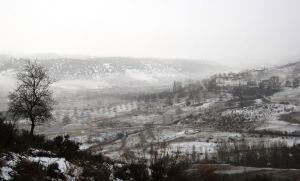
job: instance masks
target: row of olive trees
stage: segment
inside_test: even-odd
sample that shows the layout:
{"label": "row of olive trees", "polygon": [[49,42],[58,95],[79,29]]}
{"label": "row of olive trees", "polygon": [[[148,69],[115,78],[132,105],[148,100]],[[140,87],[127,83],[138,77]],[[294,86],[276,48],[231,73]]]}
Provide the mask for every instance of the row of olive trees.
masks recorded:
{"label": "row of olive trees", "polygon": [[53,98],[53,93],[50,88],[50,85],[54,82],[49,76],[46,69],[42,66],[35,62],[27,61],[22,71],[17,74],[17,78],[18,82],[15,90],[9,94],[9,104],[8,113],[12,118],[15,121],[22,119],[28,119],[31,123],[31,131],[30,129],[31,136],[34,132],[34,129],[37,123],[43,122],[48,120],[52,118],[52,114],[53,106],[55,102]]}

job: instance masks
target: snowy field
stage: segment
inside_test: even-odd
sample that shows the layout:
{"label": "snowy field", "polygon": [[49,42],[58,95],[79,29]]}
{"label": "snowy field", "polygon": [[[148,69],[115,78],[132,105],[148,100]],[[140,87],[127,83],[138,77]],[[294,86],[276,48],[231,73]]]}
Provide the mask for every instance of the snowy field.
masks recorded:
{"label": "snowy field", "polygon": [[[279,141],[292,145],[300,142],[298,137],[261,135],[254,133],[250,133],[242,126],[233,130],[226,127],[231,128],[233,123],[228,123],[220,129],[215,125],[220,125],[222,120],[202,119],[211,116],[213,112],[216,118],[232,114],[246,116],[248,125],[258,131],[266,130],[275,131],[280,131],[289,133],[300,132],[300,125],[286,122],[281,120],[279,116],[300,110],[297,100],[299,100],[299,89],[294,89],[288,88],[274,95],[270,98],[271,102],[266,103],[261,100],[257,100],[253,106],[242,108],[238,108],[226,109],[225,102],[231,98],[230,94],[225,94],[218,97],[210,96],[201,99],[200,102],[187,106],[185,98],[174,100],[172,105],[166,105],[166,99],[151,101],[139,100],[126,94],[116,93],[117,89],[114,89],[112,84],[102,81],[77,81],[66,80],[57,82],[53,85],[55,98],[59,104],[55,105],[53,113],[54,120],[42,125],[36,127],[37,133],[44,134],[52,139],[55,135],[69,134],[72,139],[81,143],[81,149],[89,149],[96,152],[103,152],[104,154],[113,158],[117,158],[130,150],[134,152],[135,156],[145,156],[153,146],[158,150],[165,150],[171,152],[181,151],[187,153],[197,152],[203,154],[210,153],[214,153],[218,144],[223,141],[232,142],[239,142],[247,140],[249,144],[259,142],[269,143]],[[14,86],[14,80],[5,74],[0,76],[1,87],[5,86],[12,90]],[[2,91],[5,89],[0,89],[1,109],[5,108],[5,102],[8,91]],[[29,128],[28,122],[20,122],[19,126],[22,128]],[[289,104],[282,104],[283,101],[291,103]],[[137,72],[129,72],[128,75],[133,76],[130,74]],[[114,90],[111,94],[108,90]],[[150,82],[154,80],[149,79]]]}

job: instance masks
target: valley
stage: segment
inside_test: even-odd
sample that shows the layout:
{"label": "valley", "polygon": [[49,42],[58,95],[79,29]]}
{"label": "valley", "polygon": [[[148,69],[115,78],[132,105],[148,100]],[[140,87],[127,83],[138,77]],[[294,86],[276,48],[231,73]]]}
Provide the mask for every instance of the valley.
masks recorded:
{"label": "valley", "polygon": [[[300,144],[300,126],[299,122],[300,100],[300,89],[297,85],[293,87],[284,83],[282,76],[278,80],[274,77],[278,75],[278,69],[275,74],[273,70],[266,69],[262,70],[254,70],[232,73],[215,74],[205,79],[193,80],[184,80],[180,78],[168,83],[162,82],[140,84],[138,78],[136,84],[121,84],[112,86],[115,79],[105,84],[99,79],[90,80],[76,79],[59,80],[52,86],[56,103],[52,112],[53,120],[37,125],[35,130],[36,134],[45,135],[48,139],[52,139],[59,135],[69,135],[70,139],[80,143],[80,149],[96,154],[101,154],[113,160],[126,162],[143,158],[150,159],[154,153],[165,154],[176,154],[189,155],[196,162],[207,160],[215,164],[226,163],[219,155],[225,147],[230,150],[233,145],[246,145],[255,147],[260,144],[267,148],[278,144],[292,147]],[[7,70],[1,73],[7,81],[8,88],[13,89],[13,76]],[[30,129],[30,122],[22,120],[17,123],[18,129]],[[2,92],[2,102],[5,103],[5,96],[8,90]],[[291,78],[290,74],[286,72],[290,79],[296,79],[297,75]],[[235,168],[230,168],[233,173]],[[256,72],[262,72],[258,76]],[[1,106],[4,111],[5,106]]]}

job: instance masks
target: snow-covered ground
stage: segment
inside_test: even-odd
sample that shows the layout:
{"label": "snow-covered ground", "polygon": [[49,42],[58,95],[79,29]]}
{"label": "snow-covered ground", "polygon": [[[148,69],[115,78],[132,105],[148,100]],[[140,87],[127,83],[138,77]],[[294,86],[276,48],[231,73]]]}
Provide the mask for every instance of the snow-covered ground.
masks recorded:
{"label": "snow-covered ground", "polygon": [[[11,174],[13,173],[14,169],[18,162],[22,160],[27,160],[33,162],[37,162],[42,165],[42,166],[47,167],[52,164],[56,163],[61,174],[62,173],[63,173],[67,176],[68,180],[75,180],[76,175],[78,176],[81,171],[79,167],[77,167],[65,159],[66,158],[44,157],[34,156],[23,154],[22,155],[14,153],[7,153],[0,157],[1,160],[4,161],[4,165],[0,168],[0,180],[11,180]],[[34,152],[39,152],[39,150],[32,150],[32,154]],[[73,175],[68,175],[69,173]]]}
{"label": "snow-covered ground", "polygon": [[[106,106],[97,107],[98,103],[95,98],[91,98],[90,101],[82,101],[79,99],[77,108],[69,107],[67,111],[65,106],[60,106],[61,111],[65,110],[65,114],[71,118],[72,123],[64,125],[62,121],[50,124],[48,128],[37,127],[41,132],[52,137],[58,134],[70,134],[72,139],[82,143],[81,149],[88,149],[92,148],[95,151],[99,151],[112,158],[118,159],[127,149],[135,152],[136,156],[145,156],[148,152],[152,145],[161,150],[159,143],[165,143],[166,148],[170,151],[174,151],[179,150],[183,152],[189,153],[194,150],[199,153],[213,153],[217,144],[223,141],[229,141],[229,142],[246,140],[250,143],[262,142],[266,143],[280,141],[293,145],[295,143],[299,143],[299,139],[290,137],[275,137],[252,135],[237,128],[237,132],[229,132],[225,130],[219,131],[212,127],[204,127],[211,122],[199,122],[204,126],[195,127],[194,121],[200,121],[187,118],[191,115],[196,116],[200,113],[210,112],[212,110],[217,111],[221,111],[221,115],[239,114],[245,116],[250,124],[253,124],[256,130],[277,130],[291,132],[299,130],[299,125],[290,124],[280,120],[279,116],[290,112],[299,110],[298,106],[292,104],[288,105],[276,103],[265,103],[258,99],[253,106],[241,108],[228,109],[224,109],[224,102],[229,98],[213,98],[203,99],[201,103],[189,106],[184,105],[184,100],[171,106],[165,106],[164,101],[156,102],[119,101],[112,103],[107,102]],[[177,123],[174,123],[178,120],[185,120]],[[178,109],[180,109],[180,113],[176,113]],[[85,115],[80,114],[85,111]]]}

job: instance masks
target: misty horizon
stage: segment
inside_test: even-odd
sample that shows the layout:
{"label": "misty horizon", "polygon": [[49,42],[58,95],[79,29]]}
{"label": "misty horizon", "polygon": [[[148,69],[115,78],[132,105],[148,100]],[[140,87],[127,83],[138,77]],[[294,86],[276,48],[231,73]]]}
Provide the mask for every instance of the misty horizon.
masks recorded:
{"label": "misty horizon", "polygon": [[298,57],[285,59],[277,59],[270,61],[261,60],[257,62],[252,60],[246,62],[240,61],[241,60],[248,60],[246,59],[240,59],[240,60],[235,63],[229,64],[224,63],[224,62],[213,59],[208,59],[177,57],[158,57],[136,56],[138,57],[132,56],[117,56],[119,55],[111,56],[106,56],[83,54],[69,54],[51,53],[47,52],[35,53],[7,52],[3,52],[5,53],[0,53],[0,55],[13,58],[26,59],[30,60],[34,60],[65,59],[75,59],[79,60],[100,59],[108,59],[108,64],[110,59],[119,59],[117,58],[123,59],[144,60],[148,60],[173,61],[191,61],[195,62],[213,64],[227,67],[237,71],[240,70],[244,70],[254,68],[270,67],[277,66],[281,66],[293,63],[299,62],[300,60]]}
{"label": "misty horizon", "polygon": [[210,61],[222,64],[236,66],[277,65],[296,61],[300,59],[299,46],[300,15],[298,9],[300,2],[295,0],[288,1],[278,0],[261,1],[257,0],[231,1],[220,0],[216,1],[197,1],[193,0],[183,1],[179,0],[173,1],[140,1],[132,0],[122,1],[118,0],[112,1],[96,1],[92,0],[86,1],[71,1],[67,0],[61,1],[40,1],[34,0],[24,1],[14,0],[0,2],[0,21],[1,25],[0,34],[0,53],[11,54],[20,52],[26,54],[40,54],[48,52],[66,55],[77,55],[103,57],[154,57],[170,59],[189,59]]}

